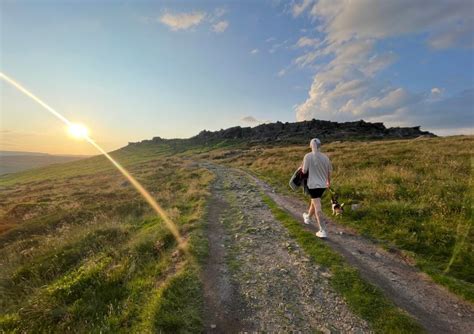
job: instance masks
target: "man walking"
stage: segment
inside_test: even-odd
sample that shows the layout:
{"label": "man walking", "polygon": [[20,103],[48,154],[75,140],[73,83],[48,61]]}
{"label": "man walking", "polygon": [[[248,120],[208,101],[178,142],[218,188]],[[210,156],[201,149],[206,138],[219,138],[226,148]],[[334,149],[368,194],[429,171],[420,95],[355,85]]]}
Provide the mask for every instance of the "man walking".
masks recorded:
{"label": "man walking", "polygon": [[332,166],[328,157],[324,154],[320,152],[321,143],[319,139],[315,138],[310,141],[310,147],[312,151],[304,156],[302,172],[304,173],[308,173],[308,180],[307,184],[311,199],[310,207],[308,212],[303,213],[304,223],[309,225],[311,221],[311,216],[315,215],[320,230],[315,234],[320,238],[327,238],[327,232],[325,224],[322,219],[321,214],[321,198],[325,190],[330,187],[330,175],[332,171]]}

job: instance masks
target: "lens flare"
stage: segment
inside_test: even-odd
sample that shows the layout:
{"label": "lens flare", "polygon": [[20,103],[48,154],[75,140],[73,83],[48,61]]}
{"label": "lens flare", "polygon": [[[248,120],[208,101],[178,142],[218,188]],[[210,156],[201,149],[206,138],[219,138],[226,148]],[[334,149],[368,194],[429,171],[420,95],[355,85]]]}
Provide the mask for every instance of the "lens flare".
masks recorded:
{"label": "lens flare", "polygon": [[0,78],[1,78],[35,101],[48,111],[59,119],[68,126],[68,131],[76,137],[84,139],[92,145],[112,163],[143,197],[153,209],[162,219],[164,221],[165,225],[172,234],[176,240],[179,248],[185,252],[187,252],[187,246],[185,241],[181,236],[177,227],[171,220],[166,213],[153,197],[132,175],[90,137],[87,128],[83,125],[72,123],[65,117],[44,102],[14,80],[0,71]]}
{"label": "lens flare", "polygon": [[68,132],[73,138],[80,139],[85,139],[89,137],[89,130],[84,126],[85,125],[72,123],[72,124],[68,126]]}

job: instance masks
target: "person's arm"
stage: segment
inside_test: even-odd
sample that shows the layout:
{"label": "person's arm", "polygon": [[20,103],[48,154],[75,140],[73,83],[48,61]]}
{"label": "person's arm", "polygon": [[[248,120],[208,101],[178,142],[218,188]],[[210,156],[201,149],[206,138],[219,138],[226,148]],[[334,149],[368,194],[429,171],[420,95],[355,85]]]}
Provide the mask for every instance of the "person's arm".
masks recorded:
{"label": "person's arm", "polygon": [[303,160],[302,168],[302,172],[305,174],[307,173],[309,168],[309,167],[306,154]]}
{"label": "person's arm", "polygon": [[331,182],[332,165],[330,161],[328,161],[329,165],[327,176],[327,179],[326,184],[327,188],[330,188]]}

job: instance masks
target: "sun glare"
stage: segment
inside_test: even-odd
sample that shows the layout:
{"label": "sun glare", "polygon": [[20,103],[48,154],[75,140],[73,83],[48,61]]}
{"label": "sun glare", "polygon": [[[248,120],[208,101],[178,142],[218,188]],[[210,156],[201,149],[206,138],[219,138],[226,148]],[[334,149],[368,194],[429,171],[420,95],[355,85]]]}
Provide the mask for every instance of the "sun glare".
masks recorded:
{"label": "sun glare", "polygon": [[0,71],[0,78],[4,80],[35,101],[52,114],[58,118],[68,126],[68,131],[70,135],[76,138],[85,140],[91,144],[109,160],[135,188],[139,192],[155,211],[163,220],[165,224],[177,241],[179,246],[184,252],[188,253],[186,241],[181,236],[179,230],[172,220],[168,216],[165,210],[163,210],[153,197],[133,176],[99,145],[90,137],[88,129],[83,125],[70,122],[67,118],[48,105],[29,91],[11,78]]}
{"label": "sun glare", "polygon": [[81,124],[76,124],[72,123],[72,124],[68,126],[68,131],[71,136],[77,139],[85,139],[88,137],[89,133],[88,129],[83,125]]}

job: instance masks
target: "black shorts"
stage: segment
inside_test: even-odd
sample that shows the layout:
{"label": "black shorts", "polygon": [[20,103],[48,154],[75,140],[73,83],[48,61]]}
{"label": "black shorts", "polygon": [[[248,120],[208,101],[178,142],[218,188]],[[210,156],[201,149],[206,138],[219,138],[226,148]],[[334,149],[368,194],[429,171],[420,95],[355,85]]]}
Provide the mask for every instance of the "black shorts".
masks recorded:
{"label": "black shorts", "polygon": [[321,198],[323,194],[326,189],[327,188],[316,188],[312,189],[308,188],[309,193],[312,199],[319,198]]}

